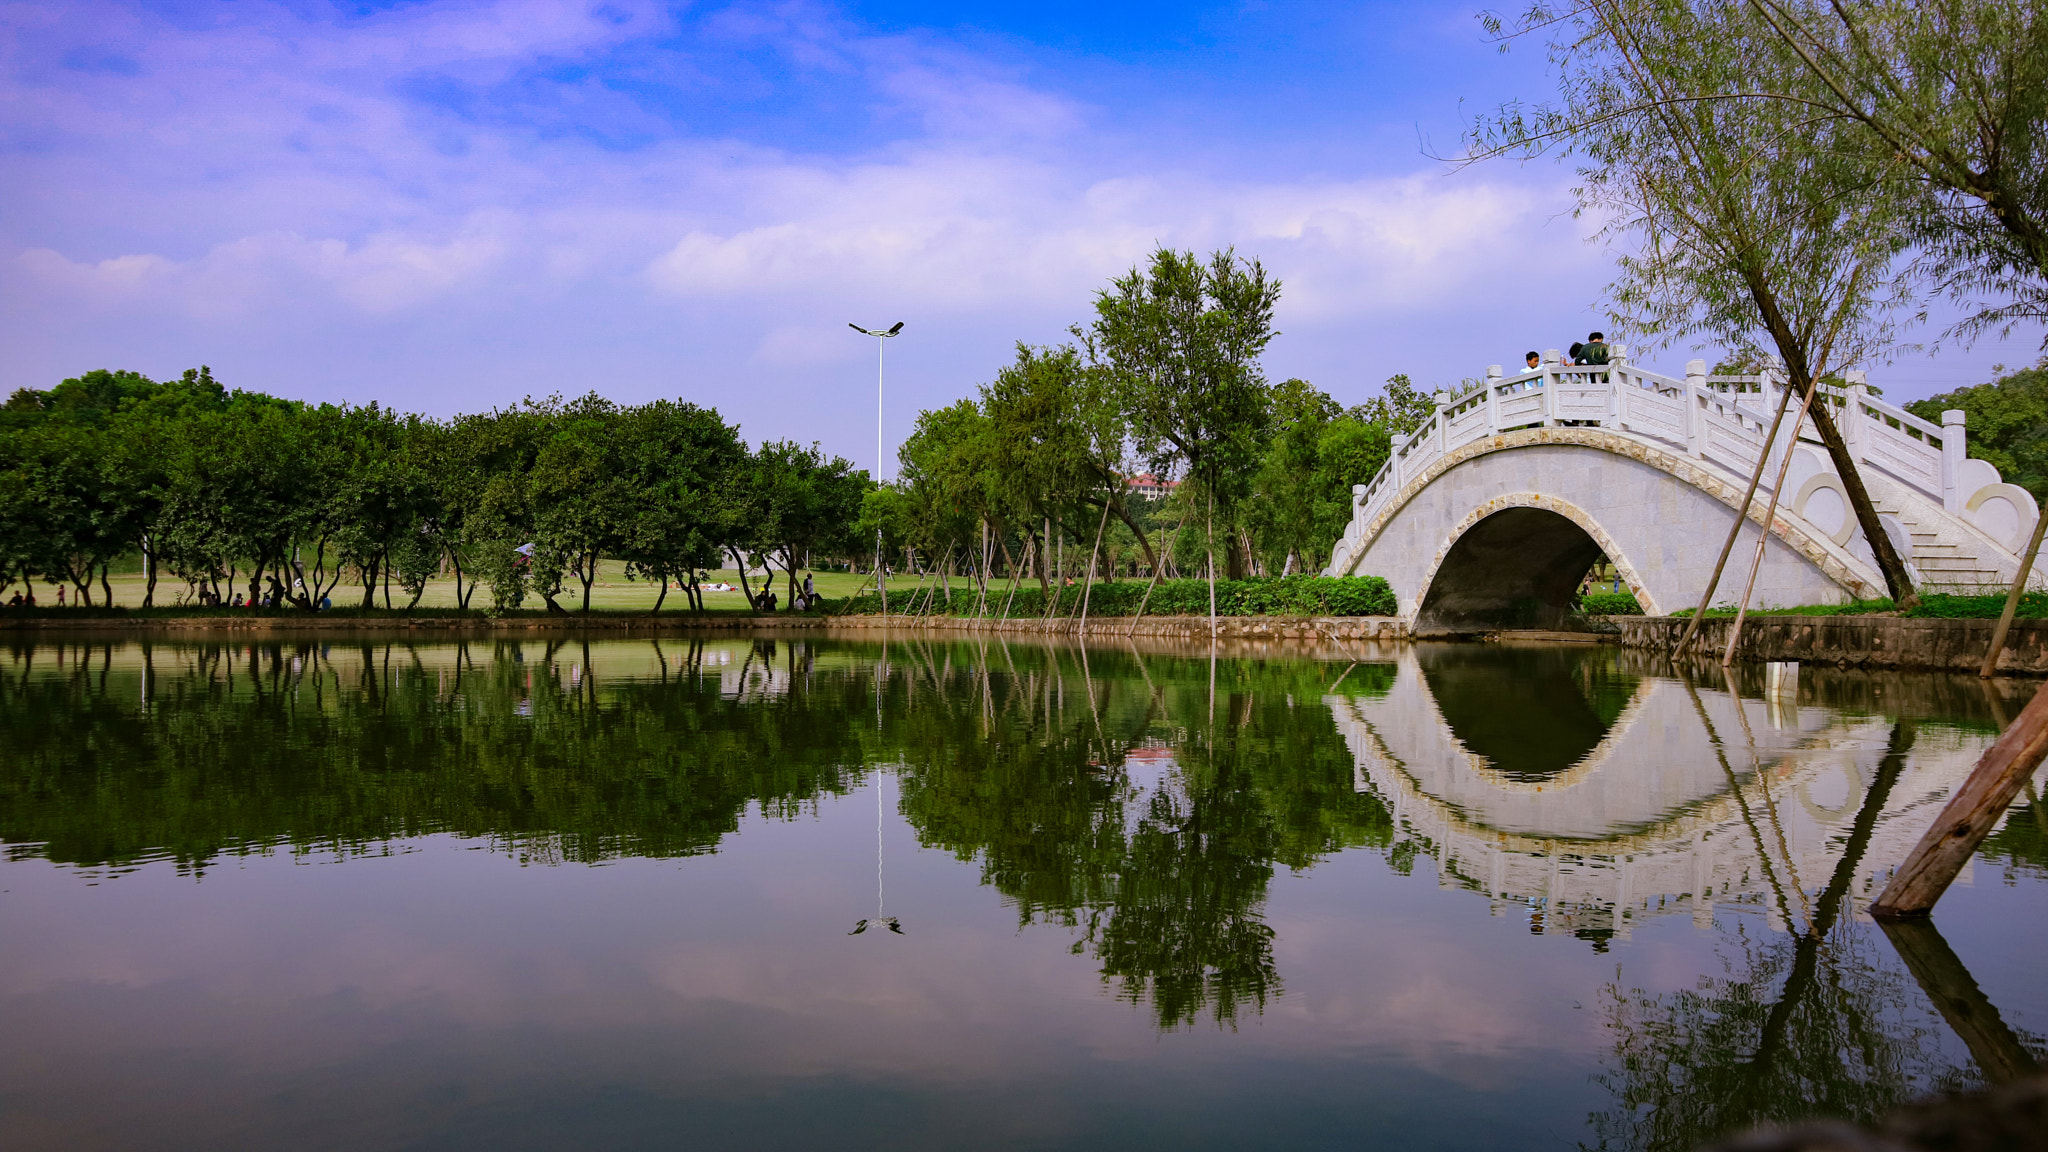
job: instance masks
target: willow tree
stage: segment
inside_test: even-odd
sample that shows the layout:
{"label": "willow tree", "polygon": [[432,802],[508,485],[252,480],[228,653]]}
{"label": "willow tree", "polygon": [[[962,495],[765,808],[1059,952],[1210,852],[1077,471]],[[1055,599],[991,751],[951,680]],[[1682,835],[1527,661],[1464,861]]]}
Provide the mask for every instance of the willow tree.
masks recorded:
{"label": "willow tree", "polygon": [[1259,359],[1275,333],[1271,323],[1281,287],[1256,260],[1243,260],[1227,249],[1203,258],[1161,247],[1143,268],[1134,268],[1096,296],[1096,319],[1086,334],[1092,362],[1122,398],[1137,449],[1162,477],[1183,468],[1207,505],[1206,532],[1211,626],[1215,626],[1215,521],[1220,510],[1228,523],[1236,503],[1248,493],[1270,418],[1270,397]]}
{"label": "willow tree", "polygon": [[[1879,356],[1893,341],[1895,310],[1905,302],[1903,258],[1912,240],[1913,186],[1898,166],[1871,165],[1858,123],[1797,100],[1755,98],[1758,91],[1790,91],[1805,83],[1804,64],[1786,42],[1753,34],[1756,22],[1743,0],[1602,0],[1569,10],[1540,7],[1524,18],[1523,29],[1546,29],[1560,82],[1559,101],[1526,112],[1513,104],[1474,128],[1468,157],[1556,151],[1579,158],[1579,209],[1602,221],[1600,237],[1623,251],[1608,300],[1614,323],[1664,345],[1704,337],[1747,351],[1776,351],[1795,391],[1805,397],[1825,376]],[[1916,601],[1909,572],[1886,532],[1827,403],[1808,409],[1893,599],[1903,606]]]}
{"label": "willow tree", "polygon": [[1913,223],[1942,287],[1973,310],[1954,330],[1963,337],[2048,318],[2048,11],[2036,0],[1746,0],[1744,39],[1790,51],[1802,68],[1757,89],[1758,94],[1851,124],[1866,165],[1903,169],[1925,194]]}

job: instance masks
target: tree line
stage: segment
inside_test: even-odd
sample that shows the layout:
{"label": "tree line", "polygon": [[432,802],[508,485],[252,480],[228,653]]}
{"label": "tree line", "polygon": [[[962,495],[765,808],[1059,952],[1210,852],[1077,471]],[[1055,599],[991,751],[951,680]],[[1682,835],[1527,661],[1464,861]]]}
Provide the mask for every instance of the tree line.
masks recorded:
{"label": "tree line", "polygon": [[871,479],[844,459],[786,440],[749,448],[715,410],[674,400],[624,407],[593,394],[569,402],[555,397],[443,421],[380,407],[308,403],[224,387],[204,366],[163,382],[129,371],[93,371],[47,390],[17,390],[0,412],[0,593],[19,581],[32,605],[36,580],[74,587],[80,604],[112,603],[109,569],[140,554],[149,608],[166,578],[181,583],[185,600],[219,605],[240,594],[249,602],[314,611],[348,584],[364,608],[392,604],[392,584],[415,606],[432,576],[453,575],[458,606],[509,610],[537,596],[551,612],[567,611],[558,598],[575,594],[586,612],[600,559],[623,560],[629,577],[659,583],[658,611],[673,586],[702,610],[702,575],[731,559],[752,602],[748,567],[780,568],[795,600],[797,573],[813,554],[845,555]]}
{"label": "tree line", "polygon": [[[1049,346],[1017,344],[1013,360],[969,397],[921,414],[899,453],[899,480],[869,493],[864,530],[880,529],[888,547],[948,574],[958,570],[973,580],[977,605],[1014,595],[1018,578],[1036,577],[1041,597],[1062,580],[1197,576],[1208,585],[1208,613],[1216,613],[1216,582],[1320,571],[1350,519],[1352,485],[1369,481],[1388,458],[1393,436],[1414,430],[1435,408],[1405,375],[1390,379],[1383,395],[1348,410],[1304,380],[1268,381],[1259,359],[1274,336],[1273,315],[1282,287],[1259,262],[1224,249],[1205,256],[1163,248],[1097,293],[1091,322],[1070,327],[1071,341]],[[990,593],[991,578],[1009,578],[1011,588]]]}

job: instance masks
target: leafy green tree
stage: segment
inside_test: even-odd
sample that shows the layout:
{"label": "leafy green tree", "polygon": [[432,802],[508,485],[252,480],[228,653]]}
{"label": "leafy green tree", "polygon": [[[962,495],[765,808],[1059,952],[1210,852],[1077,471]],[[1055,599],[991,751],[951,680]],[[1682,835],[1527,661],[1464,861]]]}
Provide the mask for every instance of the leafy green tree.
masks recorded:
{"label": "leafy green tree", "polygon": [[[1241,260],[1230,250],[1215,252],[1207,260],[1162,248],[1154,252],[1144,268],[1134,268],[1096,296],[1096,318],[1087,332],[1089,359],[1108,373],[1129,417],[1135,445],[1159,476],[1183,469],[1206,503],[1205,542],[1210,580],[1215,580],[1215,524],[1219,508],[1227,524],[1238,501],[1248,494],[1270,418],[1270,401],[1259,358],[1274,335],[1272,316],[1281,288],[1257,260]],[[1231,576],[1241,576],[1242,553],[1230,546]]]}
{"label": "leafy green tree", "polygon": [[240,569],[247,577],[247,595],[253,599],[263,594],[263,576],[271,574],[274,584],[290,554],[291,546],[323,495],[308,482],[309,423],[300,405],[255,393],[236,392],[223,407],[171,425],[161,526],[165,556],[190,581],[218,591],[219,581]]}
{"label": "leafy green tree", "polygon": [[1914,414],[1939,424],[1943,410],[1956,409],[1966,412],[1968,455],[1994,463],[2006,481],[2024,486],[2040,498],[2048,498],[2048,360],[2034,367],[2005,375],[1995,382],[1964,388],[1905,405]]}
{"label": "leafy green tree", "polygon": [[811,553],[831,551],[852,546],[852,527],[859,517],[864,490],[863,479],[849,460],[837,456],[827,458],[815,443],[807,447],[788,441],[765,443],[754,453],[750,471],[759,517],[752,530],[764,554],[780,560],[787,580],[787,601],[793,605],[798,592],[797,573]]}
{"label": "leafy green tree", "polygon": [[643,497],[617,459],[623,449],[618,406],[592,393],[569,404],[554,406],[549,433],[535,460],[528,481],[535,532],[532,559],[532,582],[552,613],[563,611],[555,601],[564,571],[574,574],[582,586],[581,610],[587,612],[599,559],[626,550],[633,515]]}
{"label": "leafy green tree", "polygon": [[475,579],[491,586],[493,612],[518,608],[527,592],[536,526],[528,480],[552,427],[555,403],[527,401],[521,405],[484,414],[458,417],[452,424],[441,467],[448,479],[440,500],[444,507],[459,508],[458,547]]}
{"label": "leafy green tree", "polygon": [[371,404],[365,407],[343,406],[308,414],[308,419],[322,424],[324,447],[330,452],[322,478],[327,506],[317,528],[310,520],[302,523],[324,542],[329,534],[338,549],[341,561],[354,567],[363,590],[362,608],[373,608],[380,582],[384,583],[389,608],[388,580],[400,556],[405,560],[406,574],[415,586],[423,586],[420,570],[430,554],[421,539],[421,523],[429,511],[432,491],[414,443],[422,438],[421,422]]}
{"label": "leafy green tree", "polygon": [[746,452],[735,427],[726,424],[716,412],[683,402],[658,401],[621,412],[616,459],[628,490],[637,494],[637,503],[629,512],[621,557],[626,560],[630,577],[660,580],[663,588],[653,611],[659,611],[671,581],[685,588],[696,610],[703,608],[697,573],[717,565],[719,547],[730,521],[731,490],[744,468]]}
{"label": "leafy green tree", "polygon": [[1435,413],[1434,397],[1417,389],[1408,375],[1403,373],[1388,377],[1381,395],[1368,398],[1365,402],[1348,410],[1347,415],[1363,423],[1382,427],[1391,436],[1408,436]]}
{"label": "leafy green tree", "polygon": [[1322,438],[1342,410],[1327,394],[1296,378],[1274,386],[1273,434],[1252,486],[1257,499],[1251,504],[1248,518],[1267,554],[1267,566],[1286,575],[1312,565],[1318,553],[1320,497],[1317,486]]}

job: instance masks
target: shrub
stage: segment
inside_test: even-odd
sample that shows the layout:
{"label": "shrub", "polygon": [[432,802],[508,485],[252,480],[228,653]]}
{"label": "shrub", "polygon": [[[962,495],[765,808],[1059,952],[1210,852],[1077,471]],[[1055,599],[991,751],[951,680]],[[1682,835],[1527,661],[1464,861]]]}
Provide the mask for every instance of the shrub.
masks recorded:
{"label": "shrub", "polygon": [[[1326,616],[1395,615],[1396,600],[1385,579],[1376,576],[1342,577],[1300,575],[1217,582],[1216,607],[1219,616],[1277,615]],[[1209,610],[1208,582],[1199,579],[1161,580],[1145,607],[1146,615],[1206,615]],[[892,591],[890,606],[892,613],[975,616],[976,597],[971,585],[955,584],[949,604],[928,586],[923,592]],[[1116,617],[1134,615],[1146,595],[1147,581],[1128,580],[1096,584],[1087,601],[1090,616]],[[1046,594],[1034,583],[1025,582],[1010,596],[1000,582],[990,589],[986,615],[1001,616],[1007,599],[1010,618],[1037,618],[1047,614]],[[1085,587],[1079,584],[1053,589],[1056,615],[1075,616],[1080,612]],[[834,614],[869,614],[881,611],[879,597],[870,593],[836,604]]]}
{"label": "shrub", "polygon": [[1583,616],[1640,615],[1644,612],[1632,592],[1587,592],[1579,598],[1578,612]]}

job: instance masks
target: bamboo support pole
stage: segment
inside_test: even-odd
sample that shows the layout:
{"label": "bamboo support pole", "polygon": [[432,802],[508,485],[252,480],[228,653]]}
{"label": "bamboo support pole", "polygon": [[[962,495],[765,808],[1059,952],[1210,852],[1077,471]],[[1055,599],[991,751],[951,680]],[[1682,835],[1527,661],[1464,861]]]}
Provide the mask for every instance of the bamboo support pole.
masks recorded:
{"label": "bamboo support pole", "polygon": [[1669,656],[1674,659],[1681,655],[1697,633],[1733,548],[1745,523],[1763,472],[1767,465],[1770,445],[1774,443],[1791,395],[1789,385],[1781,398],[1741,503],[1694,614]]}
{"label": "bamboo support pole", "polygon": [[2044,530],[2048,530],[2048,509],[2040,509],[2028,545],[1989,644],[1979,677],[1990,678],[1995,674],[1997,661],[2002,654],[2010,626],[2041,546]]}
{"label": "bamboo support pole", "polygon": [[[1776,509],[1784,488],[1793,456],[1797,450],[1799,430],[1803,425],[1814,399],[1820,392],[1818,382],[1810,382],[1791,435],[1764,517],[1762,529],[1735,620],[1731,628],[1721,661],[1724,669],[1731,664],[1770,537]],[[1773,441],[1767,440],[1763,447],[1766,456]]]}
{"label": "bamboo support pole", "polygon": [[1871,907],[1871,915],[1884,920],[1925,915],[1930,911],[2048,754],[2048,691],[2040,691],[1984,755]]}
{"label": "bamboo support pole", "polygon": [[1090,600],[1102,541],[1109,513],[1109,505],[1106,497],[1102,513],[1090,558],[1088,570],[1085,580],[1079,621],[1075,630],[1077,635],[1084,634],[1088,616]]}

